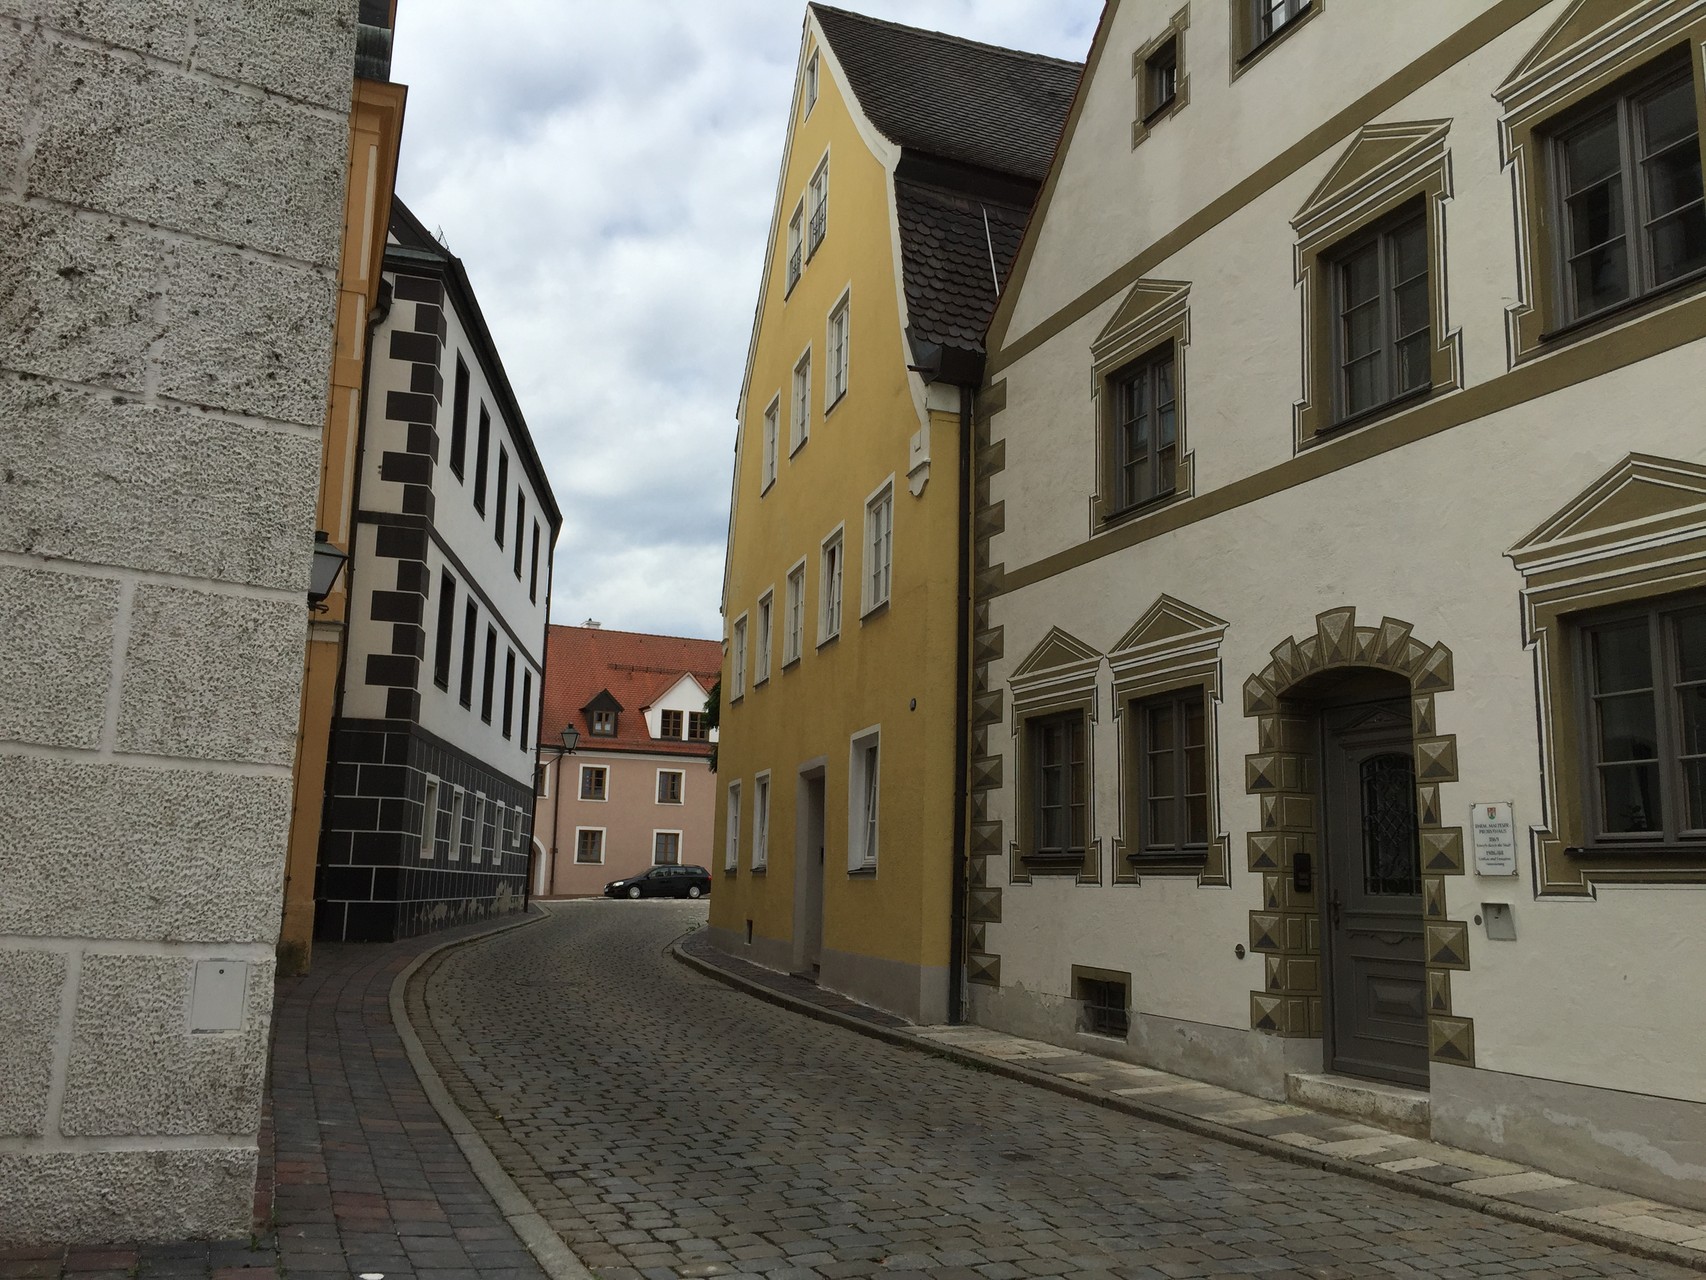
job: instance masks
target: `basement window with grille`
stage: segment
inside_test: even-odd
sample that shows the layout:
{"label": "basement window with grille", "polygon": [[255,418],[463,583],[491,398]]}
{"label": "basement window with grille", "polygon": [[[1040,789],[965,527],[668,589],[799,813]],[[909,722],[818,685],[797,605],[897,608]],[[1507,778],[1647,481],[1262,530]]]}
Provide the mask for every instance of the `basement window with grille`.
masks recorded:
{"label": "basement window with grille", "polygon": [[1080,1006],[1079,1030],[1089,1034],[1126,1040],[1129,1030],[1129,980],[1123,975],[1112,975],[1096,970],[1097,976],[1092,976],[1075,966],[1074,979],[1074,995]]}

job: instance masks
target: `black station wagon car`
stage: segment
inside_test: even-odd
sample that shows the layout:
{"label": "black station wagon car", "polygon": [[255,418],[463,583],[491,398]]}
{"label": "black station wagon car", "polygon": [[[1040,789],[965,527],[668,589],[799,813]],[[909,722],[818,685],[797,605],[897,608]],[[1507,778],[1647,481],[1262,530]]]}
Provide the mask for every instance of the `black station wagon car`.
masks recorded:
{"label": "black station wagon car", "polygon": [[709,895],[711,888],[711,876],[705,868],[693,865],[683,866],[655,866],[638,875],[614,881],[606,885],[604,893],[608,897],[623,897],[636,899],[646,897],[669,897],[697,899]]}

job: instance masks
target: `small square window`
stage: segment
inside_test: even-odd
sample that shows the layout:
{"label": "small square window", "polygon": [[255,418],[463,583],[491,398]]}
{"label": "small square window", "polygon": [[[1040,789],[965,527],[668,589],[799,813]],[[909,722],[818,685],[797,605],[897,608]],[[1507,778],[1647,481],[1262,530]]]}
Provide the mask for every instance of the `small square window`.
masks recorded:
{"label": "small square window", "polygon": [[577,830],[575,860],[577,864],[603,864],[604,831],[600,829],[583,829]]}
{"label": "small square window", "polygon": [[660,770],[657,776],[657,803],[662,804],[683,804],[683,789],[684,775],[682,771]]}
{"label": "small square window", "polygon": [[1126,1039],[1129,1033],[1128,987],[1124,981],[1079,976],[1074,979],[1075,995],[1081,1006],[1080,1030],[1090,1034]]}
{"label": "small square window", "polygon": [[684,713],[680,710],[672,710],[666,709],[661,712],[659,738],[666,739],[678,740],[683,737]]}
{"label": "small square window", "polygon": [[597,710],[591,714],[591,731],[594,736],[615,736],[617,731],[617,717],[615,712],[606,710]]}
{"label": "small square window", "polygon": [[608,798],[607,792],[608,774],[606,767],[582,766],[580,796],[581,800],[602,801]]}
{"label": "small square window", "polygon": [[689,741],[700,742],[705,742],[709,740],[709,722],[708,715],[703,712],[689,712],[688,717],[688,726],[687,737]]}
{"label": "small square window", "polygon": [[681,833],[677,831],[655,831],[654,836],[653,865],[666,866],[678,866],[681,858]]}

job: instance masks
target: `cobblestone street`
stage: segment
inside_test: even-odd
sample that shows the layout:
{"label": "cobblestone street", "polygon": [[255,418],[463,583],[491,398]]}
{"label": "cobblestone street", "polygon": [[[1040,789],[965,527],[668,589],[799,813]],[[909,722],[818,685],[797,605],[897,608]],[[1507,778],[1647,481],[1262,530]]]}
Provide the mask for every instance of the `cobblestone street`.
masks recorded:
{"label": "cobblestone street", "polygon": [[449,952],[429,973],[415,1021],[443,1078],[511,1175],[587,1265],[602,1277],[923,1275],[1008,1280],[1042,1276],[1275,1277],[1685,1276],[1692,1273],[1339,1175],[1260,1156],[808,1020],[693,974],[666,953],[670,942],[705,918],[702,904],[589,902],[556,906],[549,921]]}

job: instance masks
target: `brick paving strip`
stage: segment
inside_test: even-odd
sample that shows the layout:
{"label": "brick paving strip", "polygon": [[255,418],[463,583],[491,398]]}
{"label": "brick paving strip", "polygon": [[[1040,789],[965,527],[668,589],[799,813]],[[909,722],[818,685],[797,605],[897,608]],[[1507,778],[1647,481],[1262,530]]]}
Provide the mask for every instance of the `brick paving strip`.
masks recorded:
{"label": "brick paving strip", "polygon": [[1644,1257],[1706,1272],[1706,1212],[1661,1203],[1301,1107],[1252,1096],[1192,1079],[974,1026],[918,1026],[795,977],[719,952],[701,928],[680,938],[672,947],[673,955],[694,970],[794,1012],[1102,1106],[1306,1166],[1346,1175]]}
{"label": "brick paving strip", "polygon": [[[220,1242],[122,1243],[0,1250],[0,1280],[258,1280],[287,1275],[290,1280],[345,1280],[369,1272],[394,1280],[573,1280],[586,1275],[551,1232],[549,1266],[535,1258],[513,1224],[516,1206],[489,1192],[463,1141],[434,1106],[434,1080],[418,1079],[406,1042],[410,1033],[392,1018],[403,984],[424,959],[456,946],[546,918],[536,914],[526,920],[485,923],[392,944],[321,945],[308,976],[280,982],[274,1006],[268,1104],[271,1126],[261,1139],[264,1162],[270,1140],[272,1158],[257,1191],[257,1231],[249,1239]],[[271,1186],[271,1220],[263,1206]]]}

